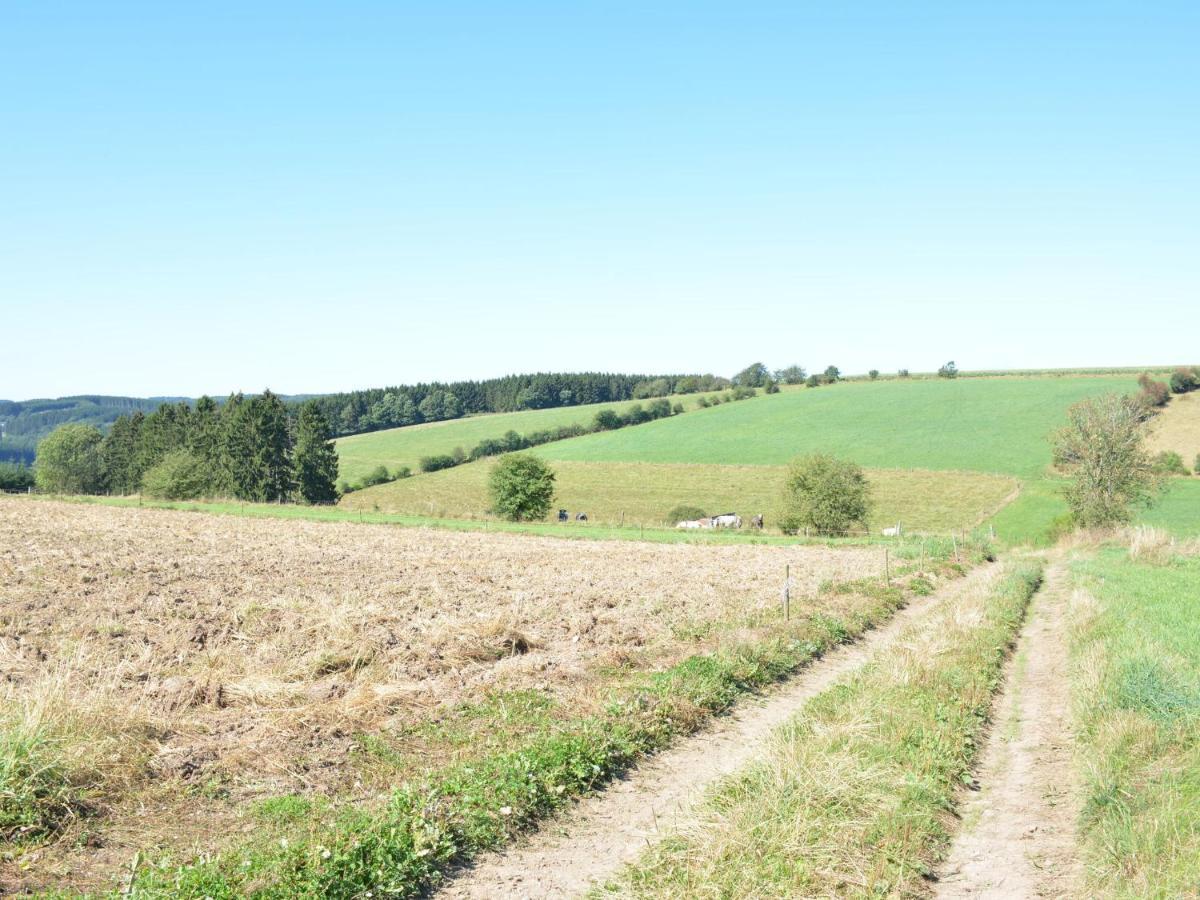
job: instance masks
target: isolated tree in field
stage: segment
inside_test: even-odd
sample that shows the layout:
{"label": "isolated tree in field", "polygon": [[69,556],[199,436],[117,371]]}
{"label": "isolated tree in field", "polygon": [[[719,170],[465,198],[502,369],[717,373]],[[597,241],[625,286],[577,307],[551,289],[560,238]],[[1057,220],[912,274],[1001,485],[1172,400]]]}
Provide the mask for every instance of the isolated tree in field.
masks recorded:
{"label": "isolated tree in field", "polygon": [[[338,457],[331,439],[331,430],[327,420],[316,402],[308,401],[301,407],[297,420],[294,455],[295,477],[298,492],[303,501],[310,504],[325,504],[337,502],[338,497],[336,486],[338,470]],[[385,481],[387,476],[386,468],[383,473]]]}
{"label": "isolated tree in field", "polygon": [[952,360],[941,366],[938,370],[938,376],[943,378],[952,379],[958,377],[958,369],[954,361]]}
{"label": "isolated tree in field", "polygon": [[105,488],[103,457],[101,451],[103,436],[99,430],[92,426],[79,424],[67,424],[58,427],[38,444],[35,463],[36,483],[39,490],[54,493],[93,494],[102,492]]}
{"label": "isolated tree in field", "polygon": [[826,383],[831,384],[835,383],[841,379],[840,370],[837,366],[830,365],[826,368],[823,374],[824,380]]}
{"label": "isolated tree in field", "polygon": [[555,474],[542,458],[525,453],[514,453],[502,457],[493,467],[489,476],[489,490],[493,512],[511,521],[524,521],[542,519],[548,514],[554,498]]}
{"label": "isolated tree in field", "polygon": [[826,535],[844,534],[856,525],[865,529],[872,503],[870,486],[861,467],[852,462],[840,460],[826,454],[813,454],[797,458],[791,463],[785,484],[780,525],[784,533],[795,533],[804,530]]}
{"label": "isolated tree in field", "polygon": [[763,363],[757,361],[746,368],[733,377],[732,382],[734,386],[759,387],[763,386],[771,379],[771,373]]}
{"label": "isolated tree in field", "polygon": [[1072,478],[1064,494],[1076,523],[1086,527],[1103,527],[1125,523],[1132,519],[1134,506],[1152,503],[1159,484],[1153,461],[1143,446],[1145,427],[1144,411],[1139,400],[1125,395],[1111,394],[1075,404],[1068,410],[1068,424],[1053,435],[1054,463]]}
{"label": "isolated tree in field", "polygon": [[880,374],[879,370],[875,369],[871,369],[868,374],[870,380],[876,380],[879,378]]}
{"label": "isolated tree in field", "polygon": [[820,387],[823,383],[822,377],[814,373],[807,378],[805,382],[806,386],[810,388]]}

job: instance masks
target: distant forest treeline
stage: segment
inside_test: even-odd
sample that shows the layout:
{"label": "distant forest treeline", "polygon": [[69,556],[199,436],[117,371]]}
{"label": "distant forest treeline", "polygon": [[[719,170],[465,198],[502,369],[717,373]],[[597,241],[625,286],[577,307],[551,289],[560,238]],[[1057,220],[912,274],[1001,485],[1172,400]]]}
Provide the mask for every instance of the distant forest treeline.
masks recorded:
{"label": "distant forest treeline", "polygon": [[181,401],[186,398],[168,397],[141,398],[95,395],[81,395],[54,399],[42,399],[18,402],[0,400],[0,434],[0,461],[32,463],[38,442],[57,426],[70,423],[88,424],[103,428],[111,425],[119,415],[137,412],[150,413],[163,404]]}
{"label": "distant forest treeline", "polygon": [[[325,395],[286,395],[281,398],[294,412],[307,399],[313,399],[337,436],[490,412],[502,412],[661,397],[670,394],[717,390],[730,386],[729,380],[711,375],[679,375],[655,376],[591,373],[571,374],[537,373],[484,380],[406,385]],[[182,397],[141,398],[95,395],[78,396],[17,402],[0,400],[0,462],[33,463],[39,441],[61,424],[85,424],[107,431],[120,416],[152,413],[164,405],[185,403],[194,407],[196,400]]]}
{"label": "distant forest treeline", "polygon": [[568,374],[536,373],[476,381],[407,385],[320,396],[314,399],[339,436],[434,421],[453,419],[472,414],[515,411],[663,397],[675,393],[691,393],[721,389],[730,385],[730,380],[711,375],[676,375],[656,376],[589,373]]}

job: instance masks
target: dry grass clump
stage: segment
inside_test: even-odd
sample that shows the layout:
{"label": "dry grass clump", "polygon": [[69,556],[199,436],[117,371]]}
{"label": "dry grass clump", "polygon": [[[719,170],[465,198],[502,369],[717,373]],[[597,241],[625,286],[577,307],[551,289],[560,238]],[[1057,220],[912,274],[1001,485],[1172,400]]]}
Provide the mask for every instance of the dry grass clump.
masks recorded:
{"label": "dry grass clump", "polygon": [[1123,536],[1128,547],[1130,558],[1139,562],[1155,565],[1165,565],[1180,557],[1189,557],[1200,555],[1200,538],[1178,539],[1165,530],[1143,525],[1127,529]]}
{"label": "dry grass clump", "polygon": [[[590,703],[602,678],[627,669],[664,666],[720,641],[723,626],[774,615],[785,565],[793,572],[793,612],[851,613],[862,600],[849,595],[802,601],[822,583],[876,573],[881,551],[864,548],[706,546],[577,541],[330,523],[209,516],[176,511],[92,506],[11,498],[0,501],[0,645],[6,678],[1,692],[7,735],[34,734],[55,767],[54,783],[70,783],[75,805],[47,817],[62,822],[126,799],[131,814],[108,817],[126,830],[105,835],[113,861],[127,861],[136,847],[159,841],[168,820],[204,823],[260,796],[288,793],[341,795],[356,792],[358,735],[408,733],[462,703],[480,703],[495,691],[537,690],[568,711]],[[418,769],[445,762],[434,749],[396,763]]]}

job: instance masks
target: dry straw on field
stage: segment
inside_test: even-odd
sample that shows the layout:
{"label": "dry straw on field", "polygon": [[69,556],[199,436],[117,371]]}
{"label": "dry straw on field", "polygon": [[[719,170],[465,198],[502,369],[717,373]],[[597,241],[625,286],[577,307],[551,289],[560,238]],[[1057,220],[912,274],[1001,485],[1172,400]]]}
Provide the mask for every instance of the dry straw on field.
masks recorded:
{"label": "dry straw on field", "polygon": [[[791,564],[794,598],[814,594],[822,581],[856,578],[879,571],[879,550],[851,548],[705,546],[557,540],[506,534],[461,533],[350,524],[252,519],[11,499],[0,502],[0,651],[5,677],[0,696],[7,723],[47,735],[61,751],[91,806],[114,808],[127,801],[169,809],[183,796],[204,796],[214,783],[226,813],[247,799],[291,791],[346,796],[362,789],[352,759],[356,736],[410,727],[464,701],[477,701],[498,689],[536,688],[576,712],[601,694],[597,687],[620,668],[664,666],[775,610],[785,564]],[[851,610],[855,597],[822,594],[820,611],[838,615]]]}

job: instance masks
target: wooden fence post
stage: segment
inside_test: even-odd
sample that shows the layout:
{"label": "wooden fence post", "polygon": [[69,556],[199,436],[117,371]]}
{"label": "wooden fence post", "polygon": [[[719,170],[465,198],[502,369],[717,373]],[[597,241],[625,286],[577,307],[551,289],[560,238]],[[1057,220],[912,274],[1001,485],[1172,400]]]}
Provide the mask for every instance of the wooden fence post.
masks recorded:
{"label": "wooden fence post", "polygon": [[784,609],[785,621],[790,621],[790,564],[785,564],[784,604]]}

